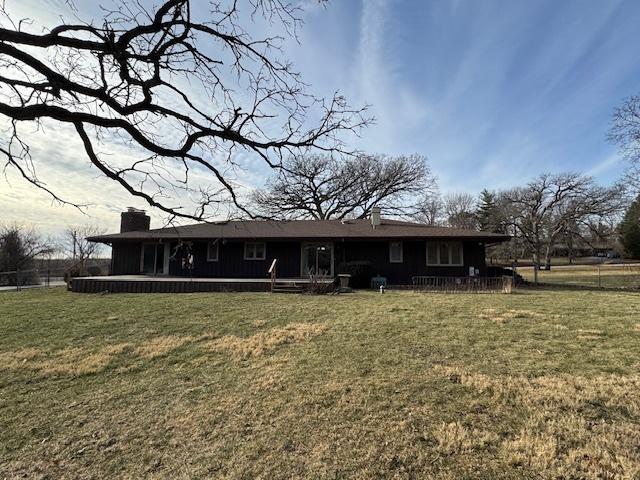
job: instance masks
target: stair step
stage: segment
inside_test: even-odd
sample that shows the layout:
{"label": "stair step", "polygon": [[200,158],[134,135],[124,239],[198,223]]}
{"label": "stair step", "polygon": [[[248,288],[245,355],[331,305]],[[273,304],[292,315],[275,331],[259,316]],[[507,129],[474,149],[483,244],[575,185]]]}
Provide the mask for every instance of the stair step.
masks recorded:
{"label": "stair step", "polygon": [[272,293],[301,293],[304,291],[300,288],[275,288],[271,289]]}

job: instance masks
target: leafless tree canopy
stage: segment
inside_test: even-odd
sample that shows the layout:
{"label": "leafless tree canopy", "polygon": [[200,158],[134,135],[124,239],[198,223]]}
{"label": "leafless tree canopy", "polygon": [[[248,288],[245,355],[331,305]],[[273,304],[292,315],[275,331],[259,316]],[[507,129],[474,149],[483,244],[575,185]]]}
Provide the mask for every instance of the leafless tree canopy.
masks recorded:
{"label": "leafless tree canopy", "polygon": [[361,218],[368,216],[373,206],[381,207],[385,215],[409,215],[416,210],[416,195],[429,188],[434,180],[427,166],[425,158],[419,155],[393,157],[382,155],[362,155],[337,158],[327,155],[294,156],[288,159],[279,175],[270,181],[266,189],[256,191],[253,199],[257,209],[264,217],[295,219],[299,218],[326,219]]}
{"label": "leafless tree canopy", "polygon": [[629,169],[627,170],[626,179],[630,186],[640,192],[640,95],[634,95],[625,99],[621,105],[615,109],[610,129],[608,133],[608,139],[619,147],[620,151],[630,163]]}
{"label": "leafless tree canopy", "polygon": [[463,229],[477,229],[476,206],[476,200],[473,195],[465,192],[453,192],[445,195],[443,199],[443,209],[447,224],[451,227]]}
{"label": "leafless tree canopy", "polygon": [[103,246],[97,242],[89,242],[87,238],[107,233],[103,227],[92,225],[84,225],[82,226],[69,226],[64,232],[60,240],[60,248],[65,255],[69,257],[77,263],[84,265],[87,260],[100,254]]}
{"label": "leafless tree canopy", "polygon": [[422,223],[433,226],[446,224],[446,220],[444,214],[444,203],[439,189],[435,180],[435,178],[431,187],[424,190],[421,194],[416,205],[416,212],[411,216],[413,220]]}
{"label": "leafless tree canopy", "polygon": [[612,124],[608,136],[609,140],[618,145],[627,159],[634,161],[640,161],[640,96],[629,96],[620,106],[615,109]]}
{"label": "leafless tree canopy", "polygon": [[620,211],[622,198],[618,187],[603,187],[596,185],[591,177],[573,173],[556,174],[543,174],[532,181],[525,187],[517,188],[504,193],[509,205],[509,212],[505,216],[516,229],[533,253],[534,263],[539,265],[543,254],[549,267],[551,250],[560,237],[569,234],[582,235],[590,225],[601,225],[603,219]]}
{"label": "leafless tree canopy", "polygon": [[[185,0],[165,0],[152,10],[144,8],[139,1],[112,0],[114,7],[105,9],[104,19],[63,23],[45,32],[29,30],[30,24],[11,17],[0,4],[0,114],[6,121],[7,131],[0,140],[0,152],[6,157],[6,167],[15,168],[26,180],[50,193],[56,200],[71,204],[36,175],[36,163],[47,159],[32,158],[21,126],[45,128],[51,125],[70,125],[81,141],[89,161],[105,176],[119,183],[127,192],[170,214],[195,219],[208,218],[222,202],[233,202],[239,209],[245,209],[238,197],[234,171],[243,166],[237,158],[253,154],[272,167],[278,167],[283,157],[309,150],[344,151],[341,134],[356,131],[369,122],[363,109],[351,109],[339,94],[327,101],[313,97],[289,62],[281,58],[282,35],[256,39],[247,32],[246,24],[260,20],[285,35],[294,35],[300,23],[299,3],[282,0],[249,0],[240,7],[238,1],[200,2]],[[138,158],[130,163],[101,154],[100,147],[105,140],[127,145]],[[208,174],[207,186],[192,184],[193,172]],[[192,201],[188,206],[175,203],[179,195]]]}

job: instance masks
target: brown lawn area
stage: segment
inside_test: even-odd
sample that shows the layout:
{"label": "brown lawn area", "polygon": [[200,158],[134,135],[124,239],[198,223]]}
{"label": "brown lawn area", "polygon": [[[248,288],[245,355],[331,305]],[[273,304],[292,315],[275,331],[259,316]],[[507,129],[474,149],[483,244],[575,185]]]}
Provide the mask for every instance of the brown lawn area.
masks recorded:
{"label": "brown lawn area", "polygon": [[640,476],[640,295],[636,293],[530,290],[508,295],[377,293],[367,292],[336,296],[309,296],[236,293],[164,295],[82,295],[56,289],[0,294],[0,478],[520,478],[636,478]]}

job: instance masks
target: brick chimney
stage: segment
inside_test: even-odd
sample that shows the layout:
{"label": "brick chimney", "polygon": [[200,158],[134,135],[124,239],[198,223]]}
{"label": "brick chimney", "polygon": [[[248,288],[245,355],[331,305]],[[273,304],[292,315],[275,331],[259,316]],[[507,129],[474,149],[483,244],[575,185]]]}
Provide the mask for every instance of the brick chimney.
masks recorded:
{"label": "brick chimney", "polygon": [[373,207],[371,210],[370,220],[373,228],[374,229],[381,224],[381,211],[380,207]]}
{"label": "brick chimney", "polygon": [[150,218],[144,210],[140,210],[132,207],[129,207],[126,212],[121,212],[121,223],[120,232],[122,233],[132,231],[147,231],[150,227]]}

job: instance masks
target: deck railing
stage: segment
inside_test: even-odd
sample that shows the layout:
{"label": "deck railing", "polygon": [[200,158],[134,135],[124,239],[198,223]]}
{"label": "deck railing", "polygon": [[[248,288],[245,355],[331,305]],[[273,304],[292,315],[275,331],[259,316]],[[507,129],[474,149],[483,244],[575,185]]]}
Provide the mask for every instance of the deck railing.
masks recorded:
{"label": "deck railing", "polygon": [[274,259],[268,271],[269,275],[270,275],[271,285],[271,291],[273,291],[277,279],[276,277],[276,273],[277,259]]}
{"label": "deck railing", "polygon": [[496,292],[511,293],[513,286],[513,281],[512,277],[505,276],[501,277],[446,277],[424,276],[414,276],[412,278],[414,291],[423,292],[445,292],[478,293],[487,293]]}

